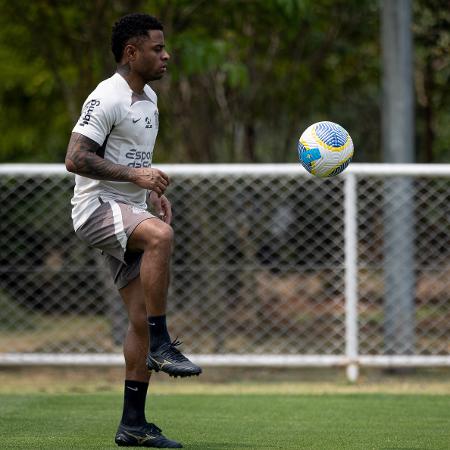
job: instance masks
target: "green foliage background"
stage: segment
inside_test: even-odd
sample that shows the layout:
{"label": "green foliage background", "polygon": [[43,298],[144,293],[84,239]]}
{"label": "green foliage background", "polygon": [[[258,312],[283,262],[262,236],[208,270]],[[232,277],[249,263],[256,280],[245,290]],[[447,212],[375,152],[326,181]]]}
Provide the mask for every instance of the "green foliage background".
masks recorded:
{"label": "green foliage background", "polygon": [[[151,86],[158,92],[161,124],[155,157],[156,162],[296,162],[296,142],[304,127],[318,120],[334,120],[349,130],[356,145],[356,161],[381,161],[380,140],[381,93],[380,40],[380,4],[371,0],[98,0],[87,1],[49,0],[0,0],[0,109],[0,162],[39,161],[62,163],[70,133],[85,98],[99,81],[113,74],[115,67],[109,44],[111,26],[118,17],[129,12],[142,11],[158,16],[164,24],[167,47],[172,56],[169,76]],[[449,162],[450,142],[450,12],[447,0],[413,0],[414,18],[417,162]]]}

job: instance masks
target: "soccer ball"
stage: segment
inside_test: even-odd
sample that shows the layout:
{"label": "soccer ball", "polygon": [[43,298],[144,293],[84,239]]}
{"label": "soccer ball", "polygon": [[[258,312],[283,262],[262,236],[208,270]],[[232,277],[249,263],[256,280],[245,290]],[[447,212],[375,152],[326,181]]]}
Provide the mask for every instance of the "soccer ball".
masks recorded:
{"label": "soccer ball", "polygon": [[342,172],[349,164],[353,155],[353,143],[349,134],[344,128],[337,124],[329,121],[321,121],[313,124],[306,129],[301,136],[298,143],[298,152],[300,161],[307,171],[316,176],[321,177],[329,177],[334,176]]}

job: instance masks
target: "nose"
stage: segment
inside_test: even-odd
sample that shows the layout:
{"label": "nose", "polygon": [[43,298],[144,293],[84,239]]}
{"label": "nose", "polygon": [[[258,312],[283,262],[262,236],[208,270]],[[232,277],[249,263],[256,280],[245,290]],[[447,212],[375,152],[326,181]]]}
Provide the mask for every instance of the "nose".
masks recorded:
{"label": "nose", "polygon": [[165,61],[168,61],[170,58],[170,54],[166,51],[164,51],[162,59]]}

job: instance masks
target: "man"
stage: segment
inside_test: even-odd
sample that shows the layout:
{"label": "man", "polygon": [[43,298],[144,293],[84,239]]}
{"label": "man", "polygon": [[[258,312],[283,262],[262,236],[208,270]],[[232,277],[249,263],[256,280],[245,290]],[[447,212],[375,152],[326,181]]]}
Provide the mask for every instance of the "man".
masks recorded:
{"label": "man", "polygon": [[[77,175],[72,205],[72,217],[76,233],[83,241],[103,252],[128,313],[129,325],[124,344],[125,376],[123,415],[115,439],[119,446],[138,446],[164,448],[181,448],[181,444],[167,439],[156,425],[147,423],[145,416],[145,402],[151,370],[163,371],[172,376],[188,376],[201,374],[201,368],[190,361],[176,348],[180,342],[171,342],[166,323],[166,305],[169,281],[169,269],[173,238],[171,204],[164,194],[170,179],[163,171],[150,168],[158,126],[157,96],[147,83],[162,78],[166,71],[170,56],[165,49],[163,27],[154,17],[144,14],[130,14],[120,19],[114,26],[112,32],[112,49],[117,65],[117,72],[110,78],[100,83],[86,100],[79,120],[73,130],[66,154],[66,168]],[[148,213],[146,204],[147,196],[158,217]]]}

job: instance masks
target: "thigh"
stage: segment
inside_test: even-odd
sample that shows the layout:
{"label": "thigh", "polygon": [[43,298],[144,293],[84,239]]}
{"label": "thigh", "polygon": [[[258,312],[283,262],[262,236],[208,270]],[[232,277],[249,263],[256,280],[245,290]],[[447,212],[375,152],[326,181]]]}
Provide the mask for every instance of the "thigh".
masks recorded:
{"label": "thigh", "polygon": [[142,222],[155,217],[147,211],[134,206],[110,200],[101,203],[88,219],[76,232],[77,236],[82,240],[91,246],[120,261],[125,264],[127,264],[126,254],[128,241],[131,235],[138,225]]}
{"label": "thigh", "polygon": [[149,245],[153,245],[159,242],[164,241],[171,242],[173,235],[172,227],[154,216],[151,217],[158,220],[145,220],[138,224],[130,235],[128,240],[127,249],[134,251],[144,251]]}

